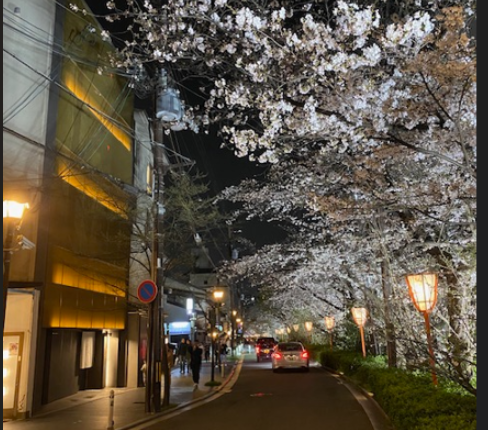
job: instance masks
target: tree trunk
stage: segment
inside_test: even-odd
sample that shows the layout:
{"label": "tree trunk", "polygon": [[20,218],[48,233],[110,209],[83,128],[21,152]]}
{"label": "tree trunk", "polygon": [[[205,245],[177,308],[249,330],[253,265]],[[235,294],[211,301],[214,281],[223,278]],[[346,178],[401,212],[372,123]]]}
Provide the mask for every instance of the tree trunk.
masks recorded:
{"label": "tree trunk", "polygon": [[394,324],[391,318],[391,309],[390,300],[392,293],[391,283],[389,280],[389,266],[387,261],[383,259],[381,267],[382,277],[382,287],[383,295],[384,313],[385,327],[386,345],[387,359],[389,367],[397,367],[396,341],[396,337]]}

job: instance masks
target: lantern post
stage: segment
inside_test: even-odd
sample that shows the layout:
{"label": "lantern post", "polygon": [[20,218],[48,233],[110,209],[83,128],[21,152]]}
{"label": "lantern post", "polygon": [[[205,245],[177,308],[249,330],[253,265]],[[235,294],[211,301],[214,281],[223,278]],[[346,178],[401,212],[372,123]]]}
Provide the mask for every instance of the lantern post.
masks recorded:
{"label": "lantern post", "polygon": [[330,345],[331,351],[333,347],[333,331],[335,324],[335,320],[334,316],[325,316],[324,319],[327,330],[329,334]]}
{"label": "lantern post", "polygon": [[424,272],[423,273],[417,274],[406,275],[406,280],[410,296],[417,310],[423,314],[425,323],[429,355],[429,360],[433,383],[436,387],[438,384],[437,376],[436,374],[434,354],[432,344],[429,314],[435,306],[437,300],[438,282],[438,275],[434,273]]}
{"label": "lantern post", "polygon": [[358,326],[360,330],[362,350],[363,357],[366,357],[366,352],[364,336],[364,324],[366,323],[368,315],[368,312],[366,308],[358,307],[352,307],[351,310],[352,316],[354,321]]}
{"label": "lantern post", "polygon": [[312,337],[313,323],[310,321],[306,321],[304,324],[305,329],[308,333],[309,338],[309,342],[312,343]]}

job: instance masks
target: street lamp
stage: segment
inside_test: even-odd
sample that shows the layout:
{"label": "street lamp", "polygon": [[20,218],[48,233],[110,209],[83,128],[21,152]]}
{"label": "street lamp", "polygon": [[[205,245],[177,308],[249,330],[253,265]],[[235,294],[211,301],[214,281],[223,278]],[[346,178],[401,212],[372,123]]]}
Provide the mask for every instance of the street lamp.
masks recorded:
{"label": "street lamp", "polygon": [[326,327],[329,333],[330,345],[332,351],[333,345],[333,334],[332,332],[334,328],[335,324],[335,320],[334,316],[325,316],[324,319]]}
{"label": "street lamp", "polygon": [[213,314],[212,335],[212,345],[211,351],[212,349],[211,368],[211,382],[213,383],[215,379],[215,368],[216,338],[218,334],[217,329],[217,325],[219,321],[219,317],[218,312],[219,312],[219,308],[222,304],[222,302],[224,295],[224,290],[215,289],[212,294],[213,297],[212,308],[214,315]]}
{"label": "street lamp", "polygon": [[235,355],[236,341],[236,322],[237,310],[232,310],[231,323],[231,349],[233,357]]}
{"label": "street lamp", "polygon": [[21,203],[11,200],[3,200],[3,215],[5,236],[5,240],[3,250],[3,263],[4,267],[3,278],[3,333],[5,330],[6,306],[7,305],[8,289],[11,257],[14,250],[14,245],[15,233],[20,227],[24,211],[24,210],[29,208],[28,203]]}
{"label": "street lamp", "polygon": [[236,328],[238,336],[236,337],[241,338],[242,338],[243,334],[243,320],[240,318],[236,318]]}
{"label": "street lamp", "polygon": [[430,325],[429,315],[435,306],[437,300],[438,284],[438,275],[434,273],[423,272],[425,273],[406,275],[406,280],[410,296],[417,310],[423,314],[426,328],[430,367],[431,367],[432,379],[435,386],[438,384],[435,366],[435,362],[432,344]]}
{"label": "street lamp", "polygon": [[358,307],[352,307],[351,310],[352,316],[354,321],[358,326],[360,330],[361,337],[362,351],[363,357],[366,357],[366,352],[364,336],[364,331],[363,327],[367,320],[368,316],[368,312],[366,308]]}

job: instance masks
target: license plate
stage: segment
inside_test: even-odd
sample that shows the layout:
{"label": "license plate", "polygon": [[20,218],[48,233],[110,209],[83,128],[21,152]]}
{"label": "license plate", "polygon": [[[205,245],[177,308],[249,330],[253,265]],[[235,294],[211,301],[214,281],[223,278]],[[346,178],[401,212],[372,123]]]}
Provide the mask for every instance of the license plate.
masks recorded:
{"label": "license plate", "polygon": [[266,353],[266,354],[270,352],[270,350],[268,349],[264,349],[263,352]]}

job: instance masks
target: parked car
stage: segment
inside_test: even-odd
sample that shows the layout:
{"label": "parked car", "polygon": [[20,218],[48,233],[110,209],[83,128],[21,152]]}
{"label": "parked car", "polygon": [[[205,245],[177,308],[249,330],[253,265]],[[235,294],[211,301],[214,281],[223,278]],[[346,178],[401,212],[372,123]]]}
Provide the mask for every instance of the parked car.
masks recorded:
{"label": "parked car", "polygon": [[310,355],[301,342],[279,342],[274,348],[271,357],[273,372],[286,369],[301,369],[305,371],[309,371],[309,365]]}
{"label": "parked car", "polygon": [[261,337],[257,339],[255,346],[256,358],[258,362],[266,360],[270,360],[273,349],[277,342],[273,337]]}

